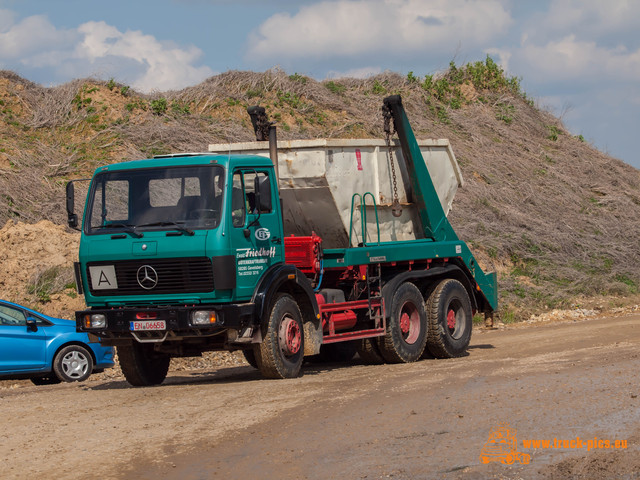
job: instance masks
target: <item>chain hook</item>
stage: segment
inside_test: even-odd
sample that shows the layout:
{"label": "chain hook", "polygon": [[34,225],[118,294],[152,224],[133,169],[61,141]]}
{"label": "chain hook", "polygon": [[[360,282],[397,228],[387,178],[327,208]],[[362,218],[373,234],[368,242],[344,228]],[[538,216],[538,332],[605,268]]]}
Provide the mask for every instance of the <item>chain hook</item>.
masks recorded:
{"label": "chain hook", "polygon": [[402,207],[398,199],[397,186],[397,180],[396,176],[393,152],[391,144],[391,137],[394,132],[391,120],[392,118],[392,114],[390,109],[386,104],[382,106],[383,114],[383,128],[384,128],[386,144],[389,152],[389,156],[392,176],[393,188],[392,215],[399,218],[402,214]]}

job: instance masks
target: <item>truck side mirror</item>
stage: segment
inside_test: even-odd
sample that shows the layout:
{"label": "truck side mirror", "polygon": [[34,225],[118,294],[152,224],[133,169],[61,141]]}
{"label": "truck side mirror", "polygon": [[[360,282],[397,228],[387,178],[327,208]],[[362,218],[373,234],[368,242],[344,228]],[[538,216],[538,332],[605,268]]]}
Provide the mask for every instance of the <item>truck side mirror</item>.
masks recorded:
{"label": "truck side mirror", "polygon": [[74,186],[72,180],[66,184],[66,208],[68,216],[68,224],[70,228],[77,229],[78,223],[78,219],[77,214],[74,213],[74,205],[75,201],[74,190]]}
{"label": "truck side mirror", "polygon": [[269,177],[265,175],[261,176],[255,176],[255,182],[254,189],[256,193],[256,207],[258,210],[258,212],[269,212],[272,210],[271,191]]}

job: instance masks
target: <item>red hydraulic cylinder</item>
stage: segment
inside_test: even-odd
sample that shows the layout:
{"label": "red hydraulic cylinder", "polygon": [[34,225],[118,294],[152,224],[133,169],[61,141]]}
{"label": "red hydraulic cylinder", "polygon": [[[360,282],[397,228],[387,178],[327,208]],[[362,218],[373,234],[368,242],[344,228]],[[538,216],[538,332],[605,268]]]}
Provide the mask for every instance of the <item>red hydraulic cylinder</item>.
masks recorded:
{"label": "red hydraulic cylinder", "polygon": [[353,328],[357,322],[357,316],[355,312],[349,308],[348,302],[339,304],[327,304],[324,298],[321,294],[316,294],[316,297],[321,314],[322,312],[323,327],[323,331],[332,333]]}

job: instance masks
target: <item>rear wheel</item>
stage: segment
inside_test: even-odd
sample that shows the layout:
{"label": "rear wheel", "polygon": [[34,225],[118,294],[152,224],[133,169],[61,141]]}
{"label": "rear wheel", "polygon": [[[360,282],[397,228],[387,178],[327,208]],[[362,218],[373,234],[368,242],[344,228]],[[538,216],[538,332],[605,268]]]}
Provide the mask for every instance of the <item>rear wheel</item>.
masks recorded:
{"label": "rear wheel", "polygon": [[294,298],[287,294],[280,294],[273,304],[266,320],[266,331],[263,335],[263,340],[256,352],[256,358],[258,366],[263,376],[267,378],[296,378],[300,372],[304,354],[304,336],[301,312]]}
{"label": "rear wheel", "polygon": [[136,342],[127,346],[118,346],[117,349],[119,364],[126,379],[132,386],[149,386],[161,384],[167,376],[171,355],[154,351],[153,345]]}
{"label": "rear wheel", "polygon": [[386,361],[392,363],[407,363],[416,361],[420,358],[425,348],[427,336],[427,323],[422,294],[416,286],[409,282],[404,282],[394,293],[391,304],[391,314],[388,321],[386,335],[379,339],[380,352]]}
{"label": "rear wheel", "polygon": [[53,359],[53,371],[59,380],[67,382],[84,381],[91,375],[93,368],[93,359],[90,353],[85,347],[78,345],[68,345],[60,350]]}
{"label": "rear wheel", "polygon": [[427,342],[427,349],[437,358],[450,358],[462,356],[467,349],[470,341],[472,329],[472,311],[470,299],[466,289],[458,280],[448,279],[442,281],[431,294],[427,302],[427,316],[429,324],[429,330]]}

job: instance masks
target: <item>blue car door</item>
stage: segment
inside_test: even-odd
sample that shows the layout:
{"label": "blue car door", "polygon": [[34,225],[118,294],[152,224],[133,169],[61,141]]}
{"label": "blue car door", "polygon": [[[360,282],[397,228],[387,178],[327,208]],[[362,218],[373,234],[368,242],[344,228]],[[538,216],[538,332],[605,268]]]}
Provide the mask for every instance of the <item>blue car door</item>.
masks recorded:
{"label": "blue car door", "polygon": [[27,326],[27,317],[24,311],[5,304],[0,303],[0,373],[4,374],[37,371],[45,369],[45,353],[46,341],[44,329],[39,327],[35,332]]}

